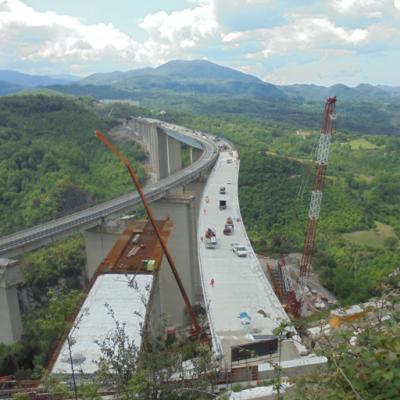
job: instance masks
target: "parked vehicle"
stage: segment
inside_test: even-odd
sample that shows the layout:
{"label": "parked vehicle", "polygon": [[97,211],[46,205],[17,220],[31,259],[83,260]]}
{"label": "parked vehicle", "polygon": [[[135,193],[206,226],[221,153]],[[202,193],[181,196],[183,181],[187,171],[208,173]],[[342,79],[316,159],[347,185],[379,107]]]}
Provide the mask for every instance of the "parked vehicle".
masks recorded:
{"label": "parked vehicle", "polygon": [[250,325],[251,323],[251,319],[247,312],[240,312],[239,317],[242,325]]}
{"label": "parked vehicle", "polygon": [[215,249],[217,246],[217,240],[215,236],[211,236],[213,237],[207,238],[205,240],[205,247],[208,249]]}
{"label": "parked vehicle", "polygon": [[225,200],[219,200],[219,209],[222,210],[226,209],[227,207],[227,201]]}
{"label": "parked vehicle", "polygon": [[227,235],[232,235],[234,231],[234,225],[233,221],[231,217],[228,217],[225,224],[223,231],[224,234]]}
{"label": "parked vehicle", "polygon": [[228,225],[232,227],[232,231],[234,227],[234,225],[233,221],[231,217],[228,217],[226,221],[226,225]]}
{"label": "parked vehicle", "polygon": [[208,249],[215,249],[217,246],[217,240],[216,236],[215,231],[210,228],[208,228],[205,233],[205,247]]}
{"label": "parked vehicle", "polygon": [[232,235],[233,233],[233,229],[231,225],[229,225],[225,224],[225,226],[223,230],[223,234],[226,235]]}
{"label": "parked vehicle", "polygon": [[231,244],[232,251],[239,257],[247,257],[248,253],[248,250],[246,246],[241,244],[236,243],[232,243],[234,244]]}

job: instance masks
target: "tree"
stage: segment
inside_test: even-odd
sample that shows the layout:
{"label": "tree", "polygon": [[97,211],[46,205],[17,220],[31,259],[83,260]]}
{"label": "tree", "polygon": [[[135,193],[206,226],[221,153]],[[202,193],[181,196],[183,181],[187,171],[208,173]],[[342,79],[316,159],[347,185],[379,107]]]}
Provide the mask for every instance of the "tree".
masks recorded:
{"label": "tree", "polygon": [[[113,311],[110,306],[106,305],[110,315],[115,324],[115,329],[104,339],[98,342],[102,356],[98,363],[99,368],[98,379],[100,384],[114,387],[119,396],[129,399],[138,398],[148,400],[161,399],[206,399],[211,397],[219,371],[219,365],[209,348],[196,342],[195,344],[183,336],[178,338],[174,341],[167,341],[164,336],[152,337],[149,333],[145,346],[139,348],[126,331],[126,327],[117,320]],[[138,290],[133,281],[130,285],[134,290]],[[190,385],[184,382],[191,377]],[[185,359],[189,354],[190,360]]]}
{"label": "tree", "polygon": [[320,352],[328,358],[328,364],[326,368],[313,374],[297,380],[296,385],[296,391],[293,398],[300,400],[334,399],[383,400],[397,399],[400,392],[400,371],[399,367],[400,359],[399,343],[400,331],[400,317],[399,306],[400,300],[399,279],[391,277],[392,282],[386,288],[385,294],[379,301],[379,305],[363,319],[352,323],[335,332],[330,336],[326,336],[316,341]]}

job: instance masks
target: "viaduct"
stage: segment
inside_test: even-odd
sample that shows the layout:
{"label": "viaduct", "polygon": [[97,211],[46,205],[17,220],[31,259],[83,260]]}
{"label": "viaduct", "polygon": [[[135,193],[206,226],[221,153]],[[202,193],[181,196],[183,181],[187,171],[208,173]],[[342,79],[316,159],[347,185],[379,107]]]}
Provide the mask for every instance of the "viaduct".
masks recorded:
{"label": "viaduct", "polygon": [[[241,217],[238,197],[239,153],[229,146],[227,151],[219,152],[212,137],[151,119],[131,118],[124,121],[119,133],[139,141],[147,148],[152,171],[152,183],[145,187],[145,195],[152,203],[152,208],[156,218],[160,220],[170,217],[173,225],[167,242],[191,302],[204,304],[215,357],[229,374],[237,374],[229,381],[250,379],[247,374],[251,372],[251,380],[270,379],[276,375],[276,364],[290,377],[302,373],[326,363],[326,358],[313,355],[301,342],[286,313],[271,287],[253,250]],[[22,280],[17,261],[12,259],[24,252],[36,249],[76,231],[84,231],[87,256],[87,274],[89,279],[115,243],[117,236],[110,227],[108,217],[121,215],[141,204],[136,193],[129,193],[121,197],[60,219],[0,239],[0,296],[0,317],[2,322],[0,341],[8,343],[19,338],[22,329],[17,296],[17,286]],[[166,274],[167,268],[160,267],[161,302],[161,313],[167,313],[171,320],[171,325],[184,325],[185,317],[184,306],[171,274]],[[191,165],[182,169],[181,144],[191,147]],[[211,250],[203,236],[211,230],[218,236],[217,244]],[[222,230],[228,221],[235,222],[229,235],[222,234]],[[235,250],[239,245],[246,249],[245,257],[240,257]],[[276,333],[283,326],[288,326],[282,334]],[[113,285],[112,292],[119,290]],[[142,280],[143,287],[149,284]],[[140,279],[150,279],[142,275]],[[104,300],[100,295],[99,302]]]}
{"label": "viaduct", "polygon": [[[190,272],[180,271],[189,290],[192,301],[200,295],[199,278],[195,276],[197,268],[196,223],[199,202],[207,173],[217,160],[218,156],[217,146],[208,136],[151,119],[139,118],[128,118],[118,129],[124,135],[141,143],[148,152],[152,178],[149,184],[144,187],[145,196],[152,204],[156,217],[160,219],[170,217],[174,222],[174,230],[169,242],[178,265],[191,265]],[[26,252],[32,251],[52,243],[75,232],[84,232],[87,260],[87,275],[89,279],[104,257],[112,247],[119,234],[109,223],[109,218],[121,216],[141,205],[139,196],[135,191],[114,199],[52,221],[0,238],[0,318],[2,322],[0,332],[0,343],[11,343],[21,337],[22,325],[18,297],[18,286],[22,281],[22,274],[15,258]],[[191,164],[182,169],[182,144],[189,146]]]}

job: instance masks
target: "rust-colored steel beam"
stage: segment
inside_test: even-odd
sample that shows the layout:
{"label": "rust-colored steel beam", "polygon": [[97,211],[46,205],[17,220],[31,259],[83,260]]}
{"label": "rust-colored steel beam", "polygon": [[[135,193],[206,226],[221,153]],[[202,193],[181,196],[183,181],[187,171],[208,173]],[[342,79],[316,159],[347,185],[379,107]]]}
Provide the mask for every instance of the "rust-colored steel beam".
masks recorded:
{"label": "rust-colored steel beam", "polygon": [[97,129],[95,133],[99,140],[109,148],[121,161],[127,169],[135,185],[147,214],[162,248],[164,254],[167,259],[180,291],[192,321],[194,330],[193,335],[199,335],[202,330],[198,322],[187,294],[175,265],[174,261],[162,236],[151,209],[141,188],[141,186],[135,172],[128,159]]}

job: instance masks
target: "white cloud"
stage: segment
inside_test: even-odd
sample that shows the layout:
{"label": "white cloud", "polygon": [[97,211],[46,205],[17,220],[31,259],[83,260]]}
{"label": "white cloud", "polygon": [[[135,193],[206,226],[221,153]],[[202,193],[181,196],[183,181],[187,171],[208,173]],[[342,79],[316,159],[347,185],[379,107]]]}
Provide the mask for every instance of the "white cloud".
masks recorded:
{"label": "white cloud", "polygon": [[246,6],[250,6],[254,5],[255,6],[265,5],[269,5],[274,1],[272,0],[210,0],[210,4],[217,8],[225,9],[236,8],[242,8]]}
{"label": "white cloud", "polygon": [[204,4],[192,9],[187,9],[180,11],[175,11],[169,14],[164,11],[160,11],[156,13],[147,15],[139,26],[148,33],[151,41],[169,44],[170,46],[183,48],[194,47],[201,41],[214,35],[218,30],[218,23],[215,17],[213,6],[208,4]]}
{"label": "white cloud", "polygon": [[[271,73],[271,79],[278,80],[281,70],[287,81],[296,78],[313,81],[318,78],[321,82],[335,76],[336,70],[326,66],[331,65],[325,54],[337,63],[350,52],[352,56],[338,69],[341,73],[354,72],[349,66],[364,52],[363,60],[373,73],[372,68],[368,63],[372,53],[377,51],[376,58],[380,58],[384,52],[394,57],[393,63],[387,62],[393,69],[398,63],[400,40],[400,25],[396,19],[400,14],[400,0],[328,0],[324,2],[314,2],[312,8],[289,2],[282,2],[274,0],[187,0],[187,9],[169,12],[161,11],[149,14],[142,19],[139,26],[148,36],[140,42],[110,23],[87,24],[81,19],[48,11],[40,12],[25,4],[23,0],[0,0],[0,55],[3,65],[16,65],[17,60],[24,60],[23,69],[47,68],[51,70],[59,66],[79,74],[84,74],[94,69],[129,68],[160,64],[174,58],[202,58],[207,55],[218,54],[219,61],[226,65],[235,65],[240,70],[264,76],[269,69],[285,60],[286,66]],[[271,19],[262,24],[260,16],[264,11],[271,12]],[[388,67],[375,64],[374,69],[381,70],[384,78]],[[281,54],[285,56],[276,63],[268,62]],[[135,15],[126,15],[133,20]],[[295,14],[300,10],[304,14]]]}
{"label": "white cloud", "polygon": [[257,10],[263,6],[268,6],[272,4],[275,0],[204,0],[204,2],[210,4],[213,8],[216,16],[219,20],[223,20],[227,15],[236,15],[240,16],[240,13],[244,10],[248,11],[249,9],[253,9]]}
{"label": "white cloud", "polygon": [[292,16],[291,20],[288,24],[278,27],[266,29],[260,29],[244,32],[233,32],[223,35],[223,41],[227,43],[244,42],[249,41],[254,42],[259,41],[264,49],[255,53],[249,53],[246,57],[257,59],[267,58],[274,54],[284,54],[332,46],[355,46],[364,43],[368,38],[368,31],[365,29],[348,29],[338,26],[326,17],[300,16]]}
{"label": "white cloud", "polygon": [[6,50],[13,45],[20,59],[35,61],[39,60],[62,61],[69,61],[73,63],[110,59],[128,62],[133,66],[158,64],[172,57],[183,57],[185,49],[193,49],[204,40],[213,36],[218,30],[218,25],[213,10],[213,6],[209,4],[204,4],[191,9],[173,12],[169,14],[163,11],[147,15],[139,26],[148,33],[149,37],[144,43],[140,43],[116,28],[111,23],[105,24],[84,24],[77,18],[48,11],[44,12],[37,11],[20,0],[0,0],[0,50]]}
{"label": "white cloud", "polygon": [[400,10],[400,0],[332,0],[332,7],[338,12],[342,14],[347,14],[358,17],[362,16],[370,18],[380,18],[384,16],[384,14],[390,14],[394,12],[392,11]]}
{"label": "white cloud", "polygon": [[51,12],[38,12],[26,5],[21,0],[0,0],[0,47],[7,46],[10,41],[16,46],[22,59],[30,60],[49,59],[63,59],[74,58],[86,60],[91,59],[97,59],[107,54],[112,54],[124,58],[132,54],[138,48],[138,43],[117,29],[111,24],[101,24],[87,25],[83,24],[76,18]]}

